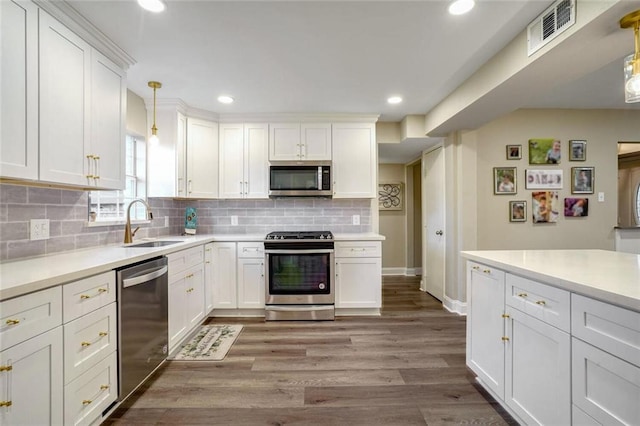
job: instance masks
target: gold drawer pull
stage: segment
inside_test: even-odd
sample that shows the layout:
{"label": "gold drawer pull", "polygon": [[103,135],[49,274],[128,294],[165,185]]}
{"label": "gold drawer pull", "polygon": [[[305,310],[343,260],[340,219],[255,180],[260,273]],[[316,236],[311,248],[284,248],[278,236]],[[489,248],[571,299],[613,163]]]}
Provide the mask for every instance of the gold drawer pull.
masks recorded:
{"label": "gold drawer pull", "polygon": [[206,264],[210,264],[212,262],[208,261],[205,261]]}
{"label": "gold drawer pull", "polygon": [[91,343],[89,342],[84,341],[86,342],[81,342],[81,346],[83,347],[87,347],[91,345]]}
{"label": "gold drawer pull", "polygon": [[100,390],[106,390],[110,388],[110,386],[108,385],[101,385],[100,388]]}
{"label": "gold drawer pull", "polygon": [[546,305],[546,302],[543,300],[538,300],[540,301],[536,301],[535,303],[542,306]]}
{"label": "gold drawer pull", "polygon": [[20,323],[20,320],[16,319],[8,319],[7,321],[6,319],[6,324],[9,325],[16,325]]}
{"label": "gold drawer pull", "polygon": [[472,269],[477,270],[481,269],[480,268],[479,266],[473,266]]}
{"label": "gold drawer pull", "polygon": [[89,299],[91,298],[91,296],[83,294],[83,295],[80,296],[81,301],[82,300]]}
{"label": "gold drawer pull", "polygon": [[509,341],[509,338],[505,336],[504,335],[501,339],[503,340],[501,341]]}
{"label": "gold drawer pull", "polygon": [[12,406],[12,401],[0,401],[0,407],[8,407]]}
{"label": "gold drawer pull", "polygon": [[488,274],[492,272],[491,271],[490,269],[484,269],[483,272]]}
{"label": "gold drawer pull", "polygon": [[83,400],[82,403],[84,405],[88,405],[92,403],[94,401],[90,400]]}
{"label": "gold drawer pull", "polygon": [[11,371],[12,371],[12,366],[10,365],[2,365],[4,366],[0,366],[0,372]]}
{"label": "gold drawer pull", "polygon": [[108,333],[106,332],[99,332],[99,336],[102,337],[104,337],[108,335]]}
{"label": "gold drawer pull", "polygon": [[526,293],[520,293],[519,292],[518,297],[520,297],[524,298],[528,296]]}
{"label": "gold drawer pull", "polygon": [[191,278],[195,275],[192,273],[190,274],[189,274],[184,278]]}
{"label": "gold drawer pull", "polygon": [[98,293],[102,293],[107,292],[107,289],[103,288],[99,288],[98,291]]}
{"label": "gold drawer pull", "polygon": [[508,314],[502,314],[502,318],[510,318],[510,315]]}

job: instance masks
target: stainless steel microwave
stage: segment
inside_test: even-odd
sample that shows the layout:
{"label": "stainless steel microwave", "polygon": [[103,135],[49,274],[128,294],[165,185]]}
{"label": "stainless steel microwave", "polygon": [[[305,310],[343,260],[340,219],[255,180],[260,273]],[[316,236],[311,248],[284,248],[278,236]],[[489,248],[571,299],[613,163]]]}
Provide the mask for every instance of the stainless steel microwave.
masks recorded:
{"label": "stainless steel microwave", "polygon": [[327,161],[317,162],[300,162],[293,161],[289,162],[273,162],[270,164],[269,193],[269,197],[307,197],[311,196],[324,197],[332,197],[332,189],[331,162]]}

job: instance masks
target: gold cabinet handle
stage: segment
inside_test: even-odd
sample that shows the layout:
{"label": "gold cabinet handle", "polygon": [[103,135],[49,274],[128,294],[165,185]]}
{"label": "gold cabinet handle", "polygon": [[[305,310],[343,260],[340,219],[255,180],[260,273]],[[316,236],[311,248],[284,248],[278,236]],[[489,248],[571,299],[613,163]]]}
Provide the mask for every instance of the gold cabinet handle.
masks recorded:
{"label": "gold cabinet handle", "polygon": [[488,274],[492,272],[491,271],[490,269],[484,269],[483,272]]}
{"label": "gold cabinet handle", "polygon": [[212,262],[208,261],[205,261],[206,264],[210,264]]}
{"label": "gold cabinet handle", "polygon": [[91,296],[84,294],[80,296],[81,301],[82,300],[89,299],[91,298]]}
{"label": "gold cabinet handle", "polygon": [[0,372],[11,371],[12,371],[12,366],[10,365],[3,365],[1,366],[0,367]]}
{"label": "gold cabinet handle", "polygon": [[108,333],[106,332],[99,332],[99,337],[104,337],[108,335]]}
{"label": "gold cabinet handle", "polygon": [[99,288],[98,291],[98,293],[102,293],[107,292],[107,289],[103,288]]}
{"label": "gold cabinet handle", "polygon": [[504,336],[500,339],[502,339],[502,341],[509,341],[509,338],[506,336]]}
{"label": "gold cabinet handle", "polygon": [[8,319],[7,321],[6,319],[6,324],[9,325],[16,325],[20,323],[20,320],[16,319]]}
{"label": "gold cabinet handle", "polygon": [[12,401],[0,401],[0,407],[8,407],[12,406]]}
{"label": "gold cabinet handle", "polygon": [[510,318],[510,315],[508,314],[502,314],[502,318]]}
{"label": "gold cabinet handle", "polygon": [[90,400],[83,400],[82,403],[84,405],[88,405],[92,403],[94,401]]}
{"label": "gold cabinet handle", "polygon": [[479,266],[473,266],[472,269],[477,270],[481,269],[480,268]]}
{"label": "gold cabinet handle", "polygon": [[526,298],[528,295],[525,293],[520,293],[519,292],[518,297]]}
{"label": "gold cabinet handle", "polygon": [[191,278],[195,275],[192,273],[185,276],[187,277],[184,278]]}
{"label": "gold cabinet handle", "polygon": [[110,388],[110,386],[108,385],[101,385],[100,388],[100,390],[106,390]]}
{"label": "gold cabinet handle", "polygon": [[535,303],[542,306],[546,305],[546,302],[543,300],[538,300],[540,301],[536,301]]}
{"label": "gold cabinet handle", "polygon": [[91,345],[91,342],[89,342],[83,341],[85,342],[81,342],[81,346],[83,347],[87,347]]}

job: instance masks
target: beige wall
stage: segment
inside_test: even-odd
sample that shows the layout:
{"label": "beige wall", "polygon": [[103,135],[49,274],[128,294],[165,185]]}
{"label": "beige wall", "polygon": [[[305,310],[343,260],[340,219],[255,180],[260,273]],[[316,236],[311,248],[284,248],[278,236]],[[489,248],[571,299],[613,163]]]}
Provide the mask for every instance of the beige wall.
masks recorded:
{"label": "beige wall", "polygon": [[[519,110],[488,124],[473,132],[477,143],[477,249],[540,249],[587,248],[614,249],[614,227],[617,223],[617,141],[637,139],[640,129],[640,111],[616,110]],[[595,194],[585,196],[589,199],[589,216],[580,218],[565,218],[561,210],[556,224],[533,224],[531,218],[531,190],[525,189],[525,169],[562,169],[564,182],[563,189],[559,190],[559,200],[562,205],[565,197],[580,196],[571,194],[571,167],[595,167]],[[528,138],[554,137],[562,141],[562,160],[559,166],[528,164]],[[493,195],[493,168],[497,166],[517,166],[517,195]],[[587,139],[587,153],[585,162],[568,162],[568,143],[569,139]],[[510,223],[508,216],[508,203],[513,200],[527,200],[527,221],[523,223]],[[522,144],[522,160],[506,161],[505,148],[507,144]],[[598,192],[604,193],[605,202],[598,202]],[[461,182],[464,186],[470,182]]]}
{"label": "beige wall", "polygon": [[131,91],[127,89],[127,103],[126,124],[127,132],[137,134],[135,135],[146,137],[147,133],[147,118],[146,120],[147,113],[144,101],[143,99]]}
{"label": "beige wall", "polygon": [[[405,268],[406,264],[407,243],[406,232],[406,200],[403,210],[399,211],[379,211],[379,233],[386,237],[382,244],[383,251],[382,262],[383,268]],[[380,164],[378,171],[378,183],[391,182],[401,182],[405,184],[405,166],[402,164]],[[406,186],[404,186],[404,194],[406,198]]]}
{"label": "beige wall", "polygon": [[413,258],[408,260],[408,267],[421,268],[422,266],[422,195],[421,162],[419,162],[409,168],[413,178],[413,195],[413,225],[412,229],[413,235]]}

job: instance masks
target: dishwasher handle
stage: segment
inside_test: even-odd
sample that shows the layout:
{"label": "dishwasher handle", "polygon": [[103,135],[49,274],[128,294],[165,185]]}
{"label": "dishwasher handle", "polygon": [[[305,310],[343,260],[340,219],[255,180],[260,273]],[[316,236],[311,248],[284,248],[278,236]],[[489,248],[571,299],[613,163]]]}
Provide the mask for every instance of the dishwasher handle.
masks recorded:
{"label": "dishwasher handle", "polygon": [[125,288],[133,286],[147,282],[157,278],[167,273],[169,268],[166,266],[162,266],[162,267],[155,269],[150,272],[143,275],[131,278],[125,279],[122,281],[123,285],[123,288]]}

